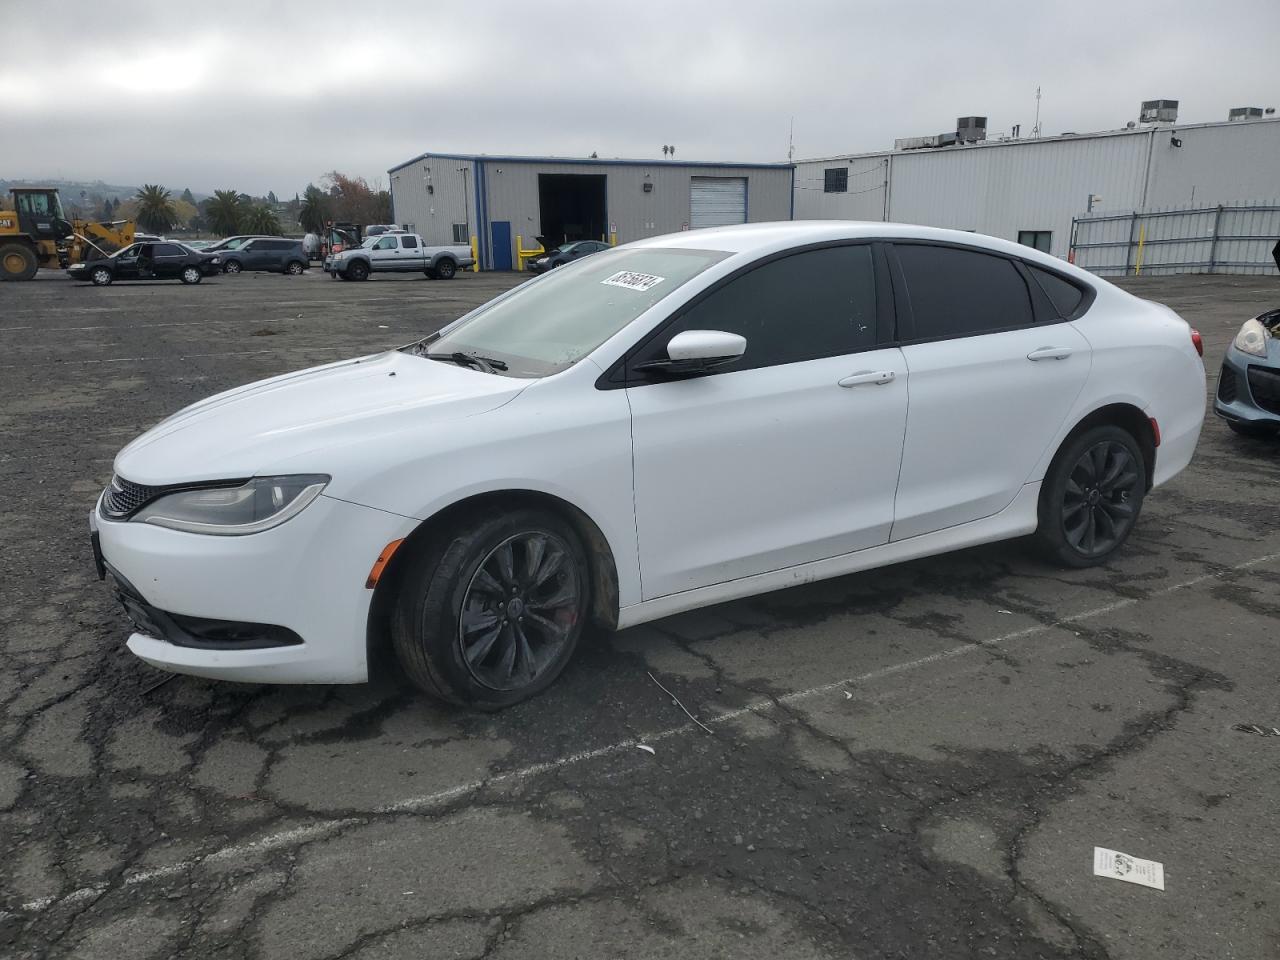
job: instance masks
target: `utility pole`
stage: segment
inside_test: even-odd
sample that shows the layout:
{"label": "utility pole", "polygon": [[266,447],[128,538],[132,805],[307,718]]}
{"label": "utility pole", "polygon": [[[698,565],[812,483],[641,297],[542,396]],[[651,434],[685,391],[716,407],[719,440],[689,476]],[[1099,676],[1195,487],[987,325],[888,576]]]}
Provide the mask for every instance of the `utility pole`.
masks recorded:
{"label": "utility pole", "polygon": [[1036,102],[1035,123],[1033,129],[1033,137],[1038,139],[1041,135],[1040,111],[1041,89],[1038,84],[1036,92]]}
{"label": "utility pole", "polygon": [[790,120],[789,142],[787,155],[789,164],[793,160],[794,148],[794,116],[792,116]]}

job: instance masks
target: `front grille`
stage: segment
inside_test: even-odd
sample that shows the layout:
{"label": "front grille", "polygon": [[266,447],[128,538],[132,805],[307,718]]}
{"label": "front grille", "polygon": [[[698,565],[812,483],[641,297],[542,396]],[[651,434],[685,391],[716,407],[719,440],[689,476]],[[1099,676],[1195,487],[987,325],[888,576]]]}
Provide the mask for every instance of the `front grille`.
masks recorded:
{"label": "front grille", "polygon": [[102,511],[105,516],[112,519],[126,519],[146,504],[160,495],[165,488],[134,483],[118,476],[114,476],[103,494]]}
{"label": "front grille", "polygon": [[1235,402],[1238,396],[1238,381],[1234,370],[1224,364],[1220,371],[1218,391],[1218,398],[1225,403]]}
{"label": "front grille", "polygon": [[1249,365],[1247,373],[1249,389],[1256,404],[1260,407],[1272,413],[1280,414],[1280,371],[1253,365]]}

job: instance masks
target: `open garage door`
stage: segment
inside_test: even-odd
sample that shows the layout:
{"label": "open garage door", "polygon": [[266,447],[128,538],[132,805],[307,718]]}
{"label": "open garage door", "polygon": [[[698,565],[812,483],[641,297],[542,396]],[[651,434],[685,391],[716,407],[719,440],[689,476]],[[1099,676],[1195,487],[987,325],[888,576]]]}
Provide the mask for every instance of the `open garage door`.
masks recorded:
{"label": "open garage door", "polygon": [[694,229],[745,223],[747,208],[747,178],[691,177],[691,198],[690,227]]}

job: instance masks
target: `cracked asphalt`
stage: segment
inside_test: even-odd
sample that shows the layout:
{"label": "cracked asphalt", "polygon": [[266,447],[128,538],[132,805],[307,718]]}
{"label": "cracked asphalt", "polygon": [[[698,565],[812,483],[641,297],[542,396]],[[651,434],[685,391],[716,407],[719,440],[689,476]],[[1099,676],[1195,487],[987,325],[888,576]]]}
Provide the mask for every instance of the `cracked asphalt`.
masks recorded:
{"label": "cracked asphalt", "polygon": [[[0,509],[0,956],[19,958],[801,958],[1273,958],[1280,956],[1280,836],[1275,815],[1280,739],[1234,730],[1238,723],[1280,728],[1280,444],[1238,439],[1210,414],[1193,466],[1147,499],[1139,528],[1120,558],[1102,570],[1058,571],[1009,542],[802,587],[588,639],[576,661],[547,695],[495,716],[440,709],[387,672],[365,687],[269,687],[161,675],[125,651],[126,620],[92,570],[85,518],[122,444],[180,406],[232,385],[404,342],[427,333],[515,282],[512,276],[466,275],[446,284],[408,276],[347,285],[315,272],[300,279],[252,274],[201,283],[83,287],[55,275],[0,287]],[[1274,278],[1189,276],[1126,281],[1132,291],[1170,304],[1204,333],[1210,377],[1241,321],[1280,301]],[[1095,844],[1164,863],[1165,892],[1091,876]]]}

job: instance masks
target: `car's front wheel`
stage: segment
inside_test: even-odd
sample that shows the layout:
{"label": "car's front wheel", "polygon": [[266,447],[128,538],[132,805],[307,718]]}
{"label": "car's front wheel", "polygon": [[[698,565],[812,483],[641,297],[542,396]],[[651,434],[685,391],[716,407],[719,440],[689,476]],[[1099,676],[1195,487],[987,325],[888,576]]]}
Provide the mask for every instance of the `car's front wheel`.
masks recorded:
{"label": "car's front wheel", "polygon": [[587,618],[590,587],[586,555],[576,531],[558,517],[535,510],[521,509],[494,516],[474,516],[467,522],[424,542],[405,568],[392,620],[392,639],[399,660],[410,679],[423,690],[446,701],[487,710],[501,709],[537,694],[555,680],[572,656]]}
{"label": "car's front wheel", "polygon": [[237,260],[229,260],[224,264],[223,272],[229,274],[239,274],[242,270],[242,266]]}
{"label": "car's front wheel", "polygon": [[344,273],[344,277],[351,280],[362,281],[367,279],[369,275],[369,268],[363,262],[357,261],[350,265]]}
{"label": "car's front wheel", "polygon": [[113,276],[111,271],[104,267],[99,267],[92,270],[90,275],[93,285],[106,286],[111,284],[113,280]]}
{"label": "car's front wheel", "polygon": [[1046,557],[1063,565],[1080,568],[1098,565],[1110,558],[1129,536],[1139,516],[1146,489],[1146,469],[1143,454],[1131,433],[1117,426],[1106,425],[1089,428],[1058,452],[1042,485],[1036,537]]}
{"label": "car's front wheel", "polygon": [[198,268],[194,266],[187,266],[182,271],[180,275],[181,281],[185,284],[197,284],[201,282],[202,276]]}

